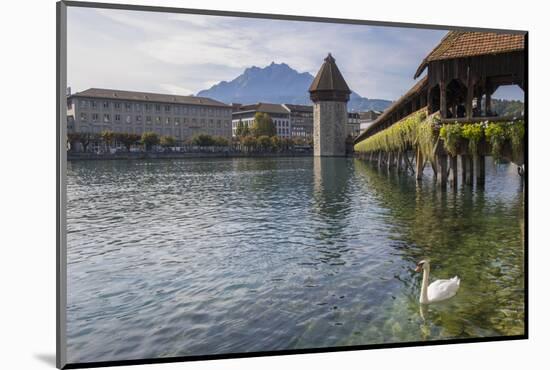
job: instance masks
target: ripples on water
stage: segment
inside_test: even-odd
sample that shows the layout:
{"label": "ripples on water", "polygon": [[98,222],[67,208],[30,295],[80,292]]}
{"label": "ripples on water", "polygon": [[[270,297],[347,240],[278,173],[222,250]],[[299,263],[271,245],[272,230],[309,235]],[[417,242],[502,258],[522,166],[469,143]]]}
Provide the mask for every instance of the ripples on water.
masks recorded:
{"label": "ripples on water", "polygon": [[[524,313],[522,224],[523,216],[523,196],[520,179],[512,166],[502,165],[497,169],[488,162],[488,178],[484,189],[460,189],[456,192],[436,190],[428,176],[420,187],[411,177],[379,172],[362,160],[337,158],[238,159],[214,160],[138,161],[106,161],[70,162],[68,168],[68,286],[67,329],[69,362],[101,361],[304,348],[522,334]],[[458,296],[445,303],[431,306],[421,319],[418,301],[421,275],[412,273],[416,262],[423,257],[431,258],[433,279],[459,275],[463,281]]]}

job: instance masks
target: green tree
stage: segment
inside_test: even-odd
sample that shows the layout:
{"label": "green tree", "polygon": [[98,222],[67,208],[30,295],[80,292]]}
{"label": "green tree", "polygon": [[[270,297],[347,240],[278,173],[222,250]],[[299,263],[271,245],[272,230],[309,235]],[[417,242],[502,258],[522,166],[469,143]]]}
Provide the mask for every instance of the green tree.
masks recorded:
{"label": "green tree", "polygon": [[171,147],[175,146],[176,142],[176,138],[173,136],[162,136],[160,139],[160,145],[162,145],[164,147]]}
{"label": "green tree", "polygon": [[131,146],[139,142],[141,138],[141,136],[137,134],[129,133],[118,133],[116,134],[115,135],[115,139],[126,147],[127,151],[129,152],[131,148]]}
{"label": "green tree", "polygon": [[105,130],[101,132],[101,137],[106,145],[107,145],[108,150],[110,148],[116,136],[114,132],[110,130]]}
{"label": "green tree", "polygon": [[159,136],[154,132],[144,132],[141,137],[141,142],[145,147],[146,151],[150,151],[153,146],[158,144],[159,142]]}
{"label": "green tree", "polygon": [[229,146],[229,140],[224,137],[220,136],[218,136],[214,138],[215,144],[216,146],[220,146],[224,147],[225,146]]}
{"label": "green tree", "polygon": [[276,135],[276,128],[270,116],[266,113],[257,112],[254,118],[254,122],[252,128],[252,132],[254,136],[258,137],[262,136],[266,136],[270,137]]}
{"label": "green tree", "polygon": [[264,151],[266,151],[270,149],[271,148],[271,144],[272,142],[270,137],[265,135],[263,135],[257,138],[257,143],[260,149]]}
{"label": "green tree", "polygon": [[243,124],[242,138],[243,137],[249,136],[251,135],[251,131],[249,125],[248,127],[248,123],[247,123]]}
{"label": "green tree", "polygon": [[272,136],[271,139],[271,144],[272,148],[276,151],[279,151],[281,148],[281,139],[277,136]]}
{"label": "green tree", "polygon": [[202,147],[207,147],[215,145],[215,140],[212,136],[205,134],[199,134],[194,136],[191,140],[191,144],[194,145]]}
{"label": "green tree", "polygon": [[239,119],[236,129],[236,133],[235,133],[237,137],[239,137],[243,136],[244,125],[241,119]]}
{"label": "green tree", "polygon": [[257,141],[255,137],[251,136],[247,136],[242,139],[242,145],[249,151],[257,146]]}

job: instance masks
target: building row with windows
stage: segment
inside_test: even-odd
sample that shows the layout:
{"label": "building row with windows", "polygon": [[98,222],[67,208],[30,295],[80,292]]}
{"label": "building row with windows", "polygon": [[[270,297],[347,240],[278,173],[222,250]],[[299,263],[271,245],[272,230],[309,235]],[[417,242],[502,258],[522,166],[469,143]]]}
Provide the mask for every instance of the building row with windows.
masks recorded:
{"label": "building row with windows", "polygon": [[368,110],[370,111],[362,112],[360,114],[360,120],[359,118],[360,126],[360,132],[362,132],[368,128],[382,113],[383,112],[372,110]]}
{"label": "building row with windows", "polygon": [[[296,138],[311,139],[313,136],[313,106],[308,105],[286,104],[258,103],[249,105],[233,104],[232,129],[232,136],[235,137],[238,124],[241,122],[250,128],[254,122],[254,117],[256,113],[266,113],[271,117],[277,131],[277,136],[288,138]],[[357,136],[360,131],[360,114],[350,112],[348,115],[348,124],[346,127],[346,135]]]}
{"label": "building row with windows", "polygon": [[[260,103],[245,105],[238,104],[228,105],[209,98],[106,89],[92,88],[67,96],[68,132],[97,133],[108,130],[118,132],[141,134],[145,132],[154,132],[162,136],[173,136],[179,141],[185,141],[198,134],[204,134],[229,138],[236,136],[236,131],[239,121],[251,129],[255,114],[259,112],[269,114],[276,128],[277,136],[285,138],[296,138],[311,139],[313,135],[313,107],[308,105]],[[348,123],[345,134],[354,136],[358,135],[363,122],[362,113],[348,113]]]}
{"label": "building row with windows", "polygon": [[232,125],[232,136],[237,137],[237,127],[240,121],[245,127],[252,128],[252,127],[256,113],[265,113],[270,116],[276,129],[276,133],[278,137],[288,138],[292,137],[291,129],[292,125],[288,109],[282,104],[260,103],[247,105],[233,104]]}
{"label": "building row with windows", "polygon": [[173,136],[180,141],[184,141],[198,134],[205,134],[230,138],[232,134],[231,129],[231,120],[232,110],[231,106],[209,98],[189,96],[170,95],[106,89],[92,88],[78,93],[69,95],[67,99],[68,132],[86,132],[99,133],[106,130],[138,134],[151,131],[160,135]]}

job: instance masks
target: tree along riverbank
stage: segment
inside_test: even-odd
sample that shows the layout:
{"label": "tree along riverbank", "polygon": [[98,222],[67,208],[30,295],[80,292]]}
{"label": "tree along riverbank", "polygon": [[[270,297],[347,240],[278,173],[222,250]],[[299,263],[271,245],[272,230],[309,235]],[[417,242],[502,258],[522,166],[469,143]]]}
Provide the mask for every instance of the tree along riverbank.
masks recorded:
{"label": "tree along riverbank", "polygon": [[152,159],[173,159],[196,158],[234,158],[257,157],[306,157],[314,155],[312,151],[295,151],[273,152],[250,152],[228,151],[216,151],[208,152],[204,151],[198,152],[127,152],[105,153],[81,152],[67,153],[67,160],[71,161],[86,160],[129,160]]}

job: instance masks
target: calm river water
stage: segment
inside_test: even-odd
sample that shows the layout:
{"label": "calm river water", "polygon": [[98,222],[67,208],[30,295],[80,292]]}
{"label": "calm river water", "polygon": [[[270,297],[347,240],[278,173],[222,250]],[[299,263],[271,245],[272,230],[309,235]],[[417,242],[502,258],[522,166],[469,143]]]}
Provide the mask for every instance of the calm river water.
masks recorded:
{"label": "calm river water", "polygon": [[[92,161],[71,162],[68,167],[68,286],[67,329],[69,362],[99,361],[400,342],[523,334],[524,308],[523,195],[520,178],[513,166],[486,164],[489,172],[485,188],[440,192],[428,178],[418,187],[412,176],[389,175],[360,160],[339,158],[249,158],[212,160]],[[432,260],[432,279],[458,276],[463,280],[458,295],[445,303],[431,305],[421,314],[418,300],[422,275],[413,273],[416,262],[427,256]]]}

